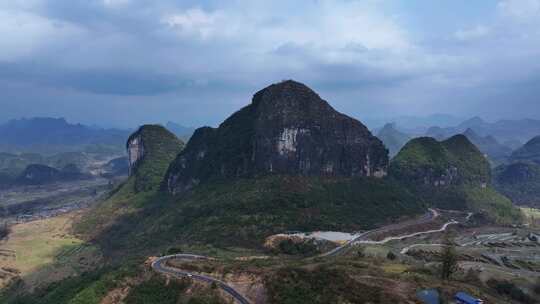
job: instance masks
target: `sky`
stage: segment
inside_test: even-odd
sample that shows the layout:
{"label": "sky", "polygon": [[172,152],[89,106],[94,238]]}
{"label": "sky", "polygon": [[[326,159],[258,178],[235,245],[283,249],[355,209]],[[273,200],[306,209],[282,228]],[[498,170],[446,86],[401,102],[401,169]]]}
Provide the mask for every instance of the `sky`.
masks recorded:
{"label": "sky", "polygon": [[540,0],[444,0],[283,1],[233,0],[229,1],[117,0],[0,0],[0,121],[16,118],[38,116],[65,117],[70,121],[116,127],[132,127],[145,123],[161,123],[172,121],[188,126],[215,125],[249,102],[256,91],[285,79],[293,79],[307,84],[338,110],[361,120],[386,119],[403,115],[424,116],[436,113],[446,113],[463,117],[480,116],[489,120],[505,118],[540,118]]}

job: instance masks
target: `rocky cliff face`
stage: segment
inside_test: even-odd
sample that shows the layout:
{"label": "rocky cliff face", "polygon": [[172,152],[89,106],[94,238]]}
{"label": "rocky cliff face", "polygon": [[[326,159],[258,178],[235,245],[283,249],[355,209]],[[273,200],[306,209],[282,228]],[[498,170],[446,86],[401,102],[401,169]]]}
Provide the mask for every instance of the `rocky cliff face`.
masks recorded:
{"label": "rocky cliff face", "polygon": [[141,134],[137,134],[133,136],[131,136],[128,140],[127,145],[127,149],[129,168],[129,175],[131,176],[138,161],[139,161],[143,158],[144,154],[144,147]]}
{"label": "rocky cliff face", "polygon": [[253,98],[252,103],[232,115],[216,129],[207,127],[196,130],[186,147],[169,168],[165,182],[167,189],[173,193],[181,193],[206,180],[254,176],[270,173],[312,176],[368,176],[381,177],[387,174],[388,152],[380,140],[373,136],[365,126],[358,121],[336,111],[307,86],[293,81],[285,81],[270,86],[256,93]]}

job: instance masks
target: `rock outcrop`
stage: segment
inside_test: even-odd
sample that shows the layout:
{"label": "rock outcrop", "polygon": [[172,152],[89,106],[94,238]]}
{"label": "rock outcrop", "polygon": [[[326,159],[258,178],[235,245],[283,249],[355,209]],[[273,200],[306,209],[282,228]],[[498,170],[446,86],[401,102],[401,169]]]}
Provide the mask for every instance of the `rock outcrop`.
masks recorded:
{"label": "rock outcrop", "polygon": [[137,192],[142,191],[147,191],[159,187],[165,173],[169,164],[183,148],[184,143],[168,130],[159,125],[143,125],[128,138],[126,146],[128,156],[129,170],[129,177],[135,180],[135,189]]}
{"label": "rock outcrop", "polygon": [[171,165],[166,176],[165,185],[171,193],[180,193],[190,189],[198,184],[209,180],[248,177],[267,174],[282,174],[312,176],[368,176],[381,177],[387,174],[388,152],[380,140],[373,136],[362,123],[336,111],[313,91],[303,84],[289,80],[268,87],[256,93],[253,98],[252,103],[232,115],[217,128],[204,127],[196,130],[185,148]]}
{"label": "rock outcrop", "polygon": [[131,176],[136,166],[137,162],[141,160],[144,156],[144,146],[142,138],[142,132],[139,132],[132,135],[128,140],[127,145],[128,163],[129,165],[128,170],[128,174]]}

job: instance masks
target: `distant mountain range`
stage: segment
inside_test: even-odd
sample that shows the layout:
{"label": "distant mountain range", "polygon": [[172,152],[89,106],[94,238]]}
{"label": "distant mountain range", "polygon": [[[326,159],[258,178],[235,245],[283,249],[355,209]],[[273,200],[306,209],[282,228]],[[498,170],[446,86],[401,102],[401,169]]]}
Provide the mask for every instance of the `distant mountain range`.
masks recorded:
{"label": "distant mountain range", "polygon": [[193,134],[195,130],[195,128],[183,126],[183,125],[173,122],[169,121],[165,126],[166,128],[174,134],[180,139],[186,143]]}
{"label": "distant mountain range", "polygon": [[401,149],[411,138],[409,135],[402,132],[398,130],[395,123],[388,123],[383,128],[378,131],[377,136],[382,141],[389,151],[390,158],[391,157],[395,156]]}
{"label": "distant mountain range", "polygon": [[505,162],[512,152],[512,148],[499,143],[494,137],[490,135],[483,137],[479,135],[472,129],[468,128],[463,134],[475,145],[478,147],[481,152],[488,156],[492,163],[493,164],[499,164]]}
{"label": "distant mountain range", "polygon": [[12,120],[4,124],[0,125],[0,151],[11,152],[30,152],[47,154],[70,151],[80,151],[92,146],[98,145],[110,148],[122,149],[126,140],[130,133],[130,130],[109,129],[105,129],[87,126],[80,124],[73,124],[69,123],[63,118],[56,118],[36,117],[36,118]]}
{"label": "distant mountain range", "polygon": [[439,139],[448,138],[454,135],[464,133],[466,130],[471,129],[477,134],[484,137],[491,136],[501,143],[516,148],[518,142],[521,144],[528,141],[534,137],[540,135],[540,120],[529,119],[515,120],[501,120],[494,122],[487,122],[479,117],[474,117],[459,124],[453,127],[440,127],[436,125],[428,129],[425,135]]}

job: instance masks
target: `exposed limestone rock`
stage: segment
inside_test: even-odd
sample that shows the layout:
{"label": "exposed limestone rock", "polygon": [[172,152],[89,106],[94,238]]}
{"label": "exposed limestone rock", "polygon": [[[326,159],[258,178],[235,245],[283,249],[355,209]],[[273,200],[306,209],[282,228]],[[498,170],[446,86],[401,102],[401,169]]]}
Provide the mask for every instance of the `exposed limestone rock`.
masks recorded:
{"label": "exposed limestone rock", "polygon": [[143,144],[141,135],[136,135],[138,136],[131,137],[128,141],[127,145],[127,149],[129,165],[129,175],[131,176],[133,169],[138,161],[142,159],[144,155],[144,146]]}
{"label": "exposed limestone rock", "polygon": [[382,177],[386,175],[388,160],[388,152],[380,140],[373,136],[362,123],[336,111],[313,91],[303,84],[292,81],[286,81],[270,86],[256,93],[253,98],[252,103],[235,113],[220,125],[217,129],[206,127],[196,130],[186,147],[170,166],[165,183],[171,193],[181,193],[203,182],[214,179],[223,179],[253,176],[270,173],[311,176],[341,176],[345,177],[364,176]]}

